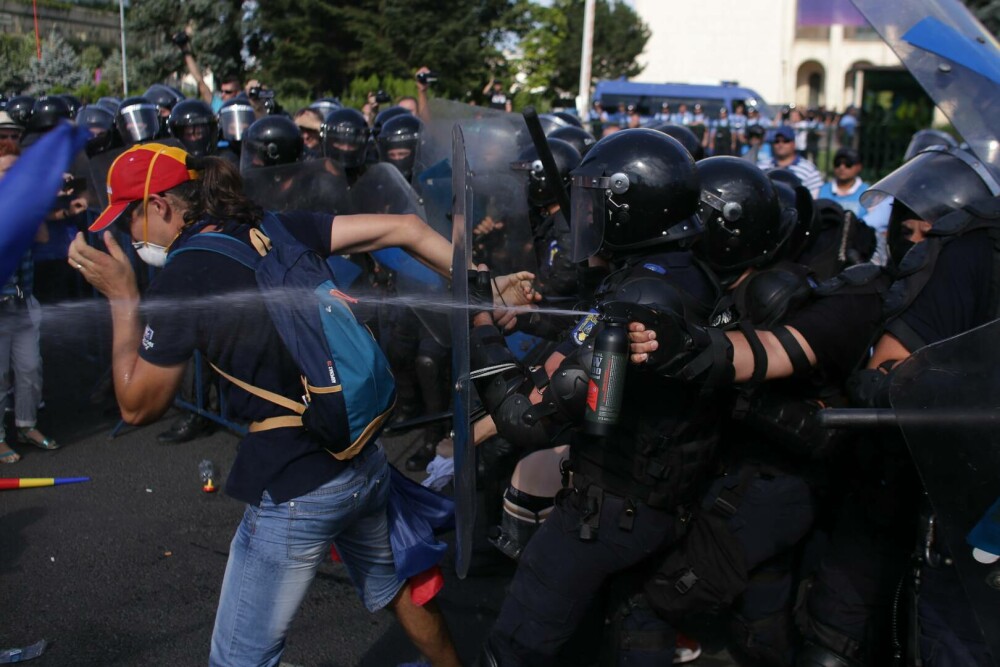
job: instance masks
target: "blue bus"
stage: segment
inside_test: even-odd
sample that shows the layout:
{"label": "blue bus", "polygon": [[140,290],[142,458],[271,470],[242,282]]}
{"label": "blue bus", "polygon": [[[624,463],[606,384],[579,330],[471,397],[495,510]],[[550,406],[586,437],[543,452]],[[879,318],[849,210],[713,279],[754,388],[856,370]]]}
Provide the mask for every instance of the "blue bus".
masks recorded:
{"label": "blue bus", "polygon": [[755,90],[727,82],[720,85],[681,84],[675,83],[648,83],[630,82],[623,78],[616,80],[601,80],[596,85],[593,101],[600,101],[605,111],[614,115],[620,103],[635,105],[645,126],[660,109],[664,102],[669,103],[671,112],[677,112],[681,104],[687,105],[688,111],[693,111],[695,104],[700,104],[706,117],[710,119],[716,119],[720,108],[726,107],[729,113],[733,112],[737,104],[742,103],[746,109],[755,108],[760,112],[761,117],[773,122],[774,111]]}

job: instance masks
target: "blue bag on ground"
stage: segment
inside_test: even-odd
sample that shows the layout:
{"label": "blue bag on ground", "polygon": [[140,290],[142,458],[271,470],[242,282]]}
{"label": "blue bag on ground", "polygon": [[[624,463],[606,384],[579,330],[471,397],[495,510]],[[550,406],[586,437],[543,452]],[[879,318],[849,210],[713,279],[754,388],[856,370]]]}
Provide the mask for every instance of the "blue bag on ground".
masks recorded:
{"label": "blue bag on ground", "polygon": [[[273,214],[267,213],[260,229],[270,243],[270,250],[262,256],[247,244],[229,235],[212,232],[198,233],[172,255],[191,250],[207,250],[225,255],[254,270],[258,286],[266,293],[286,292],[295,298],[265,299],[272,321],[303,376],[305,388],[304,403],[298,403],[251,386],[220,371],[222,375],[242,388],[300,414],[303,426],[324,443],[325,448],[338,460],[347,460],[359,453],[365,444],[380,433],[395,403],[395,383],[388,361],[369,330],[354,317],[349,305],[349,297],[339,291],[337,277],[324,258],[298,241]],[[303,296],[312,293],[314,303],[303,303]]]}

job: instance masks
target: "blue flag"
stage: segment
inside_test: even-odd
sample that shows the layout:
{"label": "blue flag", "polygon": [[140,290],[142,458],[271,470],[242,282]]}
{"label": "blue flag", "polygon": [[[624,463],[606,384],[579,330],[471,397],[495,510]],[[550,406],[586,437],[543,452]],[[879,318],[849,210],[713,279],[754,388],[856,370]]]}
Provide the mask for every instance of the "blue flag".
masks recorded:
{"label": "blue flag", "polygon": [[54,206],[63,182],[63,177],[76,155],[85,145],[90,136],[88,128],[78,128],[64,122],[45,135],[24,152],[0,181],[0,202],[4,211],[3,225],[0,234],[0,284],[4,283],[18,267],[24,254],[31,246],[38,229]]}

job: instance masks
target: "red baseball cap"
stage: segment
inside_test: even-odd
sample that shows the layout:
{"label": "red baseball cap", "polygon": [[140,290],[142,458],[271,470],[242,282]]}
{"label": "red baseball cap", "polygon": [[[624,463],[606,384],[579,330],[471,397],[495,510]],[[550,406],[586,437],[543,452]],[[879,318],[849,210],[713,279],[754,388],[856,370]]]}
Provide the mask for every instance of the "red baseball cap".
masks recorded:
{"label": "red baseball cap", "polygon": [[108,206],[88,229],[93,232],[104,230],[118,219],[132,202],[146,200],[150,193],[161,193],[188,181],[197,179],[199,172],[188,169],[186,162],[188,155],[182,148],[156,143],[148,143],[134,146],[118,156],[112,164],[107,177]]}

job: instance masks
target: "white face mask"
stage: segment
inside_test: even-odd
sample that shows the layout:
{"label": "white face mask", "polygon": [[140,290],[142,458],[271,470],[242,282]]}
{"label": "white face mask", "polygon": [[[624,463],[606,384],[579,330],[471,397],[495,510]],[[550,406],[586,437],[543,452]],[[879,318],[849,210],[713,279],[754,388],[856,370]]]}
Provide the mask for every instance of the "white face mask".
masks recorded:
{"label": "white face mask", "polygon": [[159,268],[165,266],[168,252],[166,247],[146,242],[133,244],[140,259],[148,265]]}

